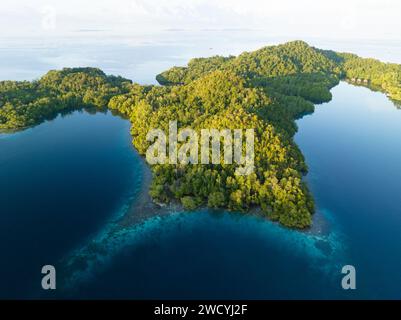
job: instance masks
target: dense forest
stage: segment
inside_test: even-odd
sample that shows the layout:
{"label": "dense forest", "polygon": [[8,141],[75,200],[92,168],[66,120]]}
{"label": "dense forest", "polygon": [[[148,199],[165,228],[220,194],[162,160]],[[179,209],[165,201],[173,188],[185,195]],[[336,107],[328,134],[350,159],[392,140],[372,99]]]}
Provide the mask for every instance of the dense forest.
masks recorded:
{"label": "dense forest", "polygon": [[120,77],[110,76],[106,76],[101,70],[92,68],[66,68],[60,71],[51,71],[37,81],[27,82],[4,81],[0,82],[0,129],[18,129],[37,124],[45,120],[56,116],[59,112],[86,107],[96,107],[103,108],[107,105],[110,98],[114,96],[128,91],[128,87],[131,82]]}
{"label": "dense forest", "polygon": [[352,54],[345,54],[341,55],[345,58],[343,65],[343,69],[348,79],[354,82],[367,84],[376,87],[378,87],[388,95],[392,99],[396,101],[401,101],[401,65],[393,63],[383,63],[378,60],[369,58],[361,58]]}
{"label": "dense forest", "polygon": [[150,189],[151,197],[160,202],[180,201],[186,209],[191,210],[203,205],[246,212],[255,207],[260,208],[267,217],[289,227],[306,228],[311,224],[314,207],[314,201],[301,177],[308,171],[303,156],[292,139],[297,129],[295,120],[303,115],[314,111],[314,104],[329,101],[331,97],[330,89],[342,79],[347,78],[358,83],[377,86],[395,100],[401,100],[401,65],[387,64],[376,60],[359,58],[355,55],[317,49],[301,41],[294,41],[285,44],[265,47],[253,52],[246,52],[238,56],[201,58],[192,59],[186,67],[174,67],[156,76],[161,86],[149,86],[134,84],[120,77],[108,76],[98,69],[88,68],[64,69],[60,71],[51,71],[39,80],[31,82],[0,82],[0,129],[16,129],[36,124],[62,111],[90,106],[105,107],[115,110],[129,118],[132,124],[131,132],[134,146],[143,156],[151,143],[145,138],[150,129],[158,128],[168,132],[169,121],[176,120],[179,128],[192,128],[198,132],[202,129],[255,129],[255,171],[245,176],[235,175],[237,164],[208,164],[186,165],[158,164],[152,165],[153,179]]}

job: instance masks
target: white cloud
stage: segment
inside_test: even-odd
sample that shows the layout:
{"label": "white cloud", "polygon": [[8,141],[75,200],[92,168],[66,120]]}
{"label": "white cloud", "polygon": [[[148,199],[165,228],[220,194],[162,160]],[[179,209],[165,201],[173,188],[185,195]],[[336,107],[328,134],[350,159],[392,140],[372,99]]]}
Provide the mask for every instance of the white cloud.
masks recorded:
{"label": "white cloud", "polygon": [[[61,34],[82,29],[97,29],[110,30],[115,33],[130,32],[141,33],[149,30],[174,29],[252,28],[265,29],[276,34],[296,37],[365,38],[400,38],[401,22],[399,18],[401,11],[401,2],[397,0],[340,0],[334,1],[306,0],[302,1],[290,0],[155,0],[72,0],[65,1],[52,0],[16,0],[0,4],[0,31],[3,36],[42,34],[50,33]],[[47,30],[41,27],[45,18],[44,8],[53,8],[56,13],[54,30]]]}

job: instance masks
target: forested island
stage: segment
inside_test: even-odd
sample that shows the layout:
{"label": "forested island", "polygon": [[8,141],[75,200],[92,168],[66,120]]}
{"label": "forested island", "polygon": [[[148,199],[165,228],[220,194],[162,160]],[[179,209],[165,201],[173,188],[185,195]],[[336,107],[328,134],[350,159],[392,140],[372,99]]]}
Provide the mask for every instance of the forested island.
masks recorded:
{"label": "forested island", "polygon": [[295,120],[314,111],[314,104],[332,100],[330,90],[342,79],[379,88],[395,101],[401,101],[401,65],[362,58],[352,54],[317,49],[302,41],[295,41],[275,46],[268,46],[252,52],[245,52],[238,56],[201,58],[192,59],[186,67],[174,67],[156,76],[160,86],[135,84],[121,77],[109,76],[95,68],[66,68],[60,71],[51,71],[37,81],[28,82],[0,81],[0,130],[18,130],[37,124],[62,112],[89,107],[108,108],[126,116],[132,123],[131,132],[135,148],[143,155],[151,143],[145,138],[151,128],[159,128],[168,132],[169,121],[177,120],[179,128],[191,127],[197,131],[208,128],[223,129],[255,128],[255,170],[251,175],[239,176],[235,174],[236,164],[208,164],[186,165],[160,164],[152,165],[153,179],[149,191],[153,199],[160,202],[180,201],[186,209],[191,210],[204,205],[213,208],[227,208],[231,210],[247,212],[253,208],[259,208],[269,218],[291,228],[306,228],[311,225],[314,208],[313,198],[302,178],[307,169],[303,155],[294,142],[293,137],[297,130]]}

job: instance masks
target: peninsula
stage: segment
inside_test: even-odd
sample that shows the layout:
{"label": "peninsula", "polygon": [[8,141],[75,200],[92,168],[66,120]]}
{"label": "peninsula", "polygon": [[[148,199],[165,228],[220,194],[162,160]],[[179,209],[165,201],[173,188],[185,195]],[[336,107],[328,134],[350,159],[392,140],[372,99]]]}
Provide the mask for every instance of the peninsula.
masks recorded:
{"label": "peninsula", "polygon": [[108,108],[127,117],[132,123],[131,132],[135,148],[143,155],[151,143],[145,138],[150,129],[157,128],[168,131],[169,121],[177,121],[180,128],[191,128],[198,132],[203,129],[255,129],[255,170],[247,176],[235,175],[237,164],[207,164],[187,165],[155,164],[151,166],[153,177],[149,192],[153,199],[159,202],[179,201],[188,211],[204,205],[245,212],[258,207],[267,217],[288,227],[304,229],[311,225],[314,208],[313,198],[301,177],[307,173],[307,166],[300,150],[294,142],[293,137],[297,130],[295,120],[314,111],[314,104],[331,101],[330,89],[346,78],[357,84],[371,86],[384,92],[399,106],[401,99],[401,65],[381,62],[374,59],[361,58],[353,54],[317,49],[302,41],[293,41],[281,45],[264,47],[256,51],[243,53],[238,56],[199,58],[192,59],[186,67],[174,67],[156,76],[160,86],[136,84],[122,77],[110,76],[95,68],[68,68],[58,71],[50,71],[37,81],[0,81],[0,130],[18,130],[41,123],[62,113],[83,108]]}

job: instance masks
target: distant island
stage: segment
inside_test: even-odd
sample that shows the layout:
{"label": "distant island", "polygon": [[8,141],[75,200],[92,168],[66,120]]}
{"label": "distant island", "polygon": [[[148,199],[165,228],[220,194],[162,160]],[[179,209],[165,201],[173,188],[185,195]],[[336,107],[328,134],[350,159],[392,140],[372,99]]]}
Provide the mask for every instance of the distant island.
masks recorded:
{"label": "distant island", "polygon": [[160,86],[135,84],[121,77],[111,76],[96,68],[68,68],[58,71],[50,71],[37,81],[0,81],[0,130],[20,130],[55,117],[60,113],[83,108],[108,108],[127,117],[132,123],[131,132],[135,148],[144,156],[150,143],[146,138],[147,132],[154,127],[168,131],[169,121],[177,120],[180,128],[190,127],[198,131],[207,128],[224,129],[255,128],[255,171],[246,177],[235,175],[236,164],[206,165],[185,165],[157,164],[151,166],[153,177],[149,192],[154,200],[165,203],[178,200],[188,211],[203,206],[247,212],[253,208],[258,208],[269,218],[291,228],[305,229],[311,225],[314,208],[313,198],[301,177],[307,173],[307,166],[300,150],[294,142],[293,137],[297,130],[295,120],[314,111],[314,104],[331,101],[330,89],[344,79],[356,84],[367,85],[382,91],[397,103],[401,102],[401,65],[363,58],[353,54],[317,49],[302,41],[295,41],[275,46],[268,46],[252,52],[244,52],[238,56],[201,58],[191,59],[186,67],[174,67],[156,76]]}

